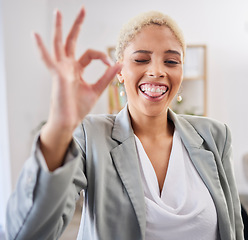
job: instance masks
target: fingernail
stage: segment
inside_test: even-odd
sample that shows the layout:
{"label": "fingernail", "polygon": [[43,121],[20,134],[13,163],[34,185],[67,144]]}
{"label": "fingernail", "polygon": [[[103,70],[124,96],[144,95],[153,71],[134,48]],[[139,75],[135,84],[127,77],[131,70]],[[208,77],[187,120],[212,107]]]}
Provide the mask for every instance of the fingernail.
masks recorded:
{"label": "fingernail", "polygon": [[81,11],[85,11],[85,6],[83,4],[81,7]]}

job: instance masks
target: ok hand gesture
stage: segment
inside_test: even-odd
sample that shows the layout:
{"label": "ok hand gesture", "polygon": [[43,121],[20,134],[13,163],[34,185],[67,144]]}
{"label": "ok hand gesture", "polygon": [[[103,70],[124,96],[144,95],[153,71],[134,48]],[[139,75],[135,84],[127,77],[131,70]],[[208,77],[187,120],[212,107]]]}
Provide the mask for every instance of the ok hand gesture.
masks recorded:
{"label": "ok hand gesture", "polygon": [[[46,49],[40,36],[36,32],[34,35],[39,51],[44,62],[52,74],[53,83],[52,90],[51,103],[49,117],[47,123],[42,130],[41,135],[41,149],[44,155],[50,170],[57,168],[61,164],[65,153],[69,143],[72,138],[72,134],[75,128],[90,111],[97,100],[112,79],[114,78],[115,74],[121,70],[121,66],[118,64],[111,66],[107,59],[107,56],[101,52],[93,50],[87,50],[79,59],[75,59],[75,53],[76,43],[85,14],[85,9],[82,7],[66,39],[65,44],[63,44],[62,35],[62,16],[60,12],[56,10],[55,17],[55,21],[53,43],[53,57]],[[85,69],[91,61],[96,59],[101,60],[108,68],[101,78],[95,84],[89,84],[85,82],[82,76]],[[52,163],[52,167],[50,167],[49,163]]]}

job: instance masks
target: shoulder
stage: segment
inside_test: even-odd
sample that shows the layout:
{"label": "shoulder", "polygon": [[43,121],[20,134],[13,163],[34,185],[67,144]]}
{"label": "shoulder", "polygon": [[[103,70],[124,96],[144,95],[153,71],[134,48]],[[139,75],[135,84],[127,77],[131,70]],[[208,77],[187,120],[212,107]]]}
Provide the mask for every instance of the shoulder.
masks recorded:
{"label": "shoulder", "polygon": [[220,134],[222,135],[226,133],[227,126],[223,123],[214,119],[206,117],[199,116],[185,115],[178,115],[179,117],[180,118],[185,120],[193,126],[198,133],[206,134],[211,133],[212,135],[216,135]]}
{"label": "shoulder", "polygon": [[229,129],[226,124],[211,118],[198,116],[184,115],[177,115],[179,121],[185,121],[192,126],[209,147],[215,145],[221,151],[223,150],[226,145],[230,145],[231,143],[231,134]]}
{"label": "shoulder", "polygon": [[111,134],[113,126],[115,121],[116,115],[106,114],[88,114],[82,122],[77,128],[74,133],[74,136],[78,138],[84,138],[90,135],[93,136],[97,136]]}
{"label": "shoulder", "polygon": [[108,114],[91,114],[87,116],[86,117],[82,122],[82,126],[87,129],[98,130],[109,128],[113,129],[112,128],[113,126],[115,121],[116,115]]}
{"label": "shoulder", "polygon": [[98,143],[103,143],[107,138],[111,138],[113,128],[116,116],[115,115],[105,114],[89,114],[91,115],[87,115],[80,125],[77,127],[73,134],[74,138],[81,148],[84,149],[86,144],[87,141],[89,143],[87,144]]}

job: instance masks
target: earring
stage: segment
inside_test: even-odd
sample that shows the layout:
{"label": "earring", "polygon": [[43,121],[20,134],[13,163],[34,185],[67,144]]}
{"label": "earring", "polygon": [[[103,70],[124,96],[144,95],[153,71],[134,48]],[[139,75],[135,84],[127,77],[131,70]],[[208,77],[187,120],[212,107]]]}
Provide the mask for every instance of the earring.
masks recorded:
{"label": "earring", "polygon": [[182,102],[183,98],[181,95],[182,91],[182,85],[181,85],[178,92],[177,93],[177,102],[180,103]]}
{"label": "earring", "polygon": [[125,91],[121,90],[123,91],[119,91],[121,92],[119,93],[121,97],[124,97],[125,95]]}
{"label": "earring", "polygon": [[183,100],[182,96],[178,94],[177,99],[178,104],[179,103]]}

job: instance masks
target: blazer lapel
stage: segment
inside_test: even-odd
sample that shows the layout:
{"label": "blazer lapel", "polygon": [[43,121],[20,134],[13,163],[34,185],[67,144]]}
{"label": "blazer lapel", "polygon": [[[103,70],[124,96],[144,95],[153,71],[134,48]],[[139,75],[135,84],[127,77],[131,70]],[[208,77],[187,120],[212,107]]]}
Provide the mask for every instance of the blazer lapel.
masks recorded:
{"label": "blazer lapel", "polygon": [[188,121],[169,110],[169,117],[174,123],[189,154],[190,158],[199,174],[209,191],[212,197],[216,207],[217,214],[220,233],[222,239],[229,240],[232,235],[228,226],[230,226],[227,204],[226,203],[224,193],[222,188],[216,163],[214,154],[210,151],[206,150],[203,145],[204,141],[195,129]]}
{"label": "blazer lapel", "polygon": [[132,129],[129,114],[126,106],[116,117],[114,125],[112,134],[112,138],[121,143],[118,146],[111,150],[111,155],[114,163],[121,179],[126,189],[132,203],[141,229],[142,239],[144,239],[145,233],[146,218],[145,211],[145,206],[144,193],[143,189],[138,161],[138,157],[136,147],[133,130]]}

